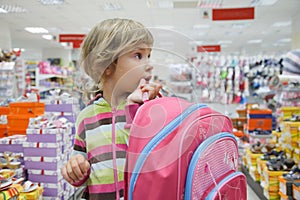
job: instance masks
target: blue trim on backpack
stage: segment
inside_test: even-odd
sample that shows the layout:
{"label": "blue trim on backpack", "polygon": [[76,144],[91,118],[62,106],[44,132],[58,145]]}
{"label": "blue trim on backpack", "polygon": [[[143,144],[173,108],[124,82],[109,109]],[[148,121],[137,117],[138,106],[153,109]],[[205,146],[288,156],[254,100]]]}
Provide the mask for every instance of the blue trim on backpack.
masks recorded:
{"label": "blue trim on backpack", "polygon": [[130,200],[132,200],[132,195],[137,179],[142,168],[148,156],[151,152],[161,141],[175,130],[183,121],[186,118],[195,111],[201,108],[205,108],[208,106],[201,104],[193,104],[186,109],[179,115],[174,119],[167,125],[162,129],[149,141],[140,154],[134,167],[130,181],[129,192],[128,191],[129,199]]}
{"label": "blue trim on backpack", "polygon": [[216,141],[222,138],[227,137],[234,138],[232,139],[236,140],[235,136],[232,134],[227,132],[223,132],[212,136],[203,141],[198,147],[194,153],[189,165],[187,175],[185,187],[185,191],[184,200],[190,200],[191,198],[192,182],[194,173],[196,166],[196,165],[201,154],[206,150],[208,146],[212,144]]}
{"label": "blue trim on backpack", "polygon": [[228,180],[232,178],[233,177],[240,175],[243,175],[243,173],[238,171],[236,172],[235,172],[227,176],[218,183],[216,187],[214,187],[210,193],[209,193],[205,199],[205,200],[209,200],[213,198],[211,197],[217,192],[217,188],[218,188],[224,183]]}

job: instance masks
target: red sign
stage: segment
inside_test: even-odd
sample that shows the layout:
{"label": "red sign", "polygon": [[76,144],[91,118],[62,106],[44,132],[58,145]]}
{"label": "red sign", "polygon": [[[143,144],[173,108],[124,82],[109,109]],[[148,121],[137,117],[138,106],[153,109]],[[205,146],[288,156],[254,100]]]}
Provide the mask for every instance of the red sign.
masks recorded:
{"label": "red sign", "polygon": [[197,52],[220,52],[221,50],[221,46],[219,45],[206,45],[204,46],[197,46]]}
{"label": "red sign", "polygon": [[59,42],[68,42],[73,44],[73,48],[80,48],[80,46],[84,39],[86,35],[84,34],[60,34],[59,37]]}
{"label": "red sign", "polygon": [[251,7],[247,8],[233,8],[217,9],[213,9],[212,12],[212,19],[215,20],[247,20],[254,19],[254,7]]}

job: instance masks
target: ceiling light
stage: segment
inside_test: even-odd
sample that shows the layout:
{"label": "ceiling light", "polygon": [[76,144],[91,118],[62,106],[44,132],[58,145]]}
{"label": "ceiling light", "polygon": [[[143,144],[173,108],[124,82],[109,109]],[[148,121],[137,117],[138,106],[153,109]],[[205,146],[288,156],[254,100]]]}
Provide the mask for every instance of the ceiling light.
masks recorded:
{"label": "ceiling light", "polygon": [[28,11],[24,8],[19,6],[7,5],[0,5],[0,13],[23,13]]}
{"label": "ceiling light", "polygon": [[197,6],[201,8],[220,8],[222,6],[223,0],[199,0],[198,3],[198,5]]}
{"label": "ceiling light", "polygon": [[2,8],[0,8],[0,13],[8,13],[8,11]]}
{"label": "ceiling light", "polygon": [[284,21],[280,22],[276,22],[271,26],[278,27],[284,27],[289,26],[293,23],[290,21]]}
{"label": "ceiling light", "polygon": [[158,8],[173,8],[173,1],[167,1],[169,0],[165,1],[159,1],[158,4]]}
{"label": "ceiling light", "polygon": [[44,28],[40,27],[25,27],[25,30],[31,33],[37,34],[38,33],[48,33],[48,30]]}
{"label": "ceiling light", "polygon": [[65,47],[69,45],[68,44],[67,42],[61,42],[60,44]]}
{"label": "ceiling light", "polygon": [[103,9],[106,11],[117,11],[122,9],[123,7],[121,4],[121,3],[115,1],[113,2],[105,2],[103,6]]}
{"label": "ceiling light", "polygon": [[230,40],[222,40],[218,41],[218,44],[231,44],[233,42]]}
{"label": "ceiling light", "polygon": [[52,40],[53,38],[53,36],[49,34],[44,34],[46,35],[42,35],[42,39],[43,38],[47,40]]}
{"label": "ceiling light", "polygon": [[242,32],[240,31],[227,31],[226,30],[225,35],[230,36],[238,36],[242,34]]}
{"label": "ceiling light", "polygon": [[250,4],[252,6],[270,6],[275,4],[278,0],[252,0]]}
{"label": "ceiling light", "polygon": [[283,38],[278,41],[279,42],[286,43],[291,42],[291,38]]}
{"label": "ceiling light", "polygon": [[251,44],[257,44],[262,42],[262,40],[260,39],[256,39],[258,40],[250,40],[246,43]]}
{"label": "ceiling light", "polygon": [[249,26],[249,23],[233,23],[232,26],[232,28],[241,28],[239,29],[244,28]]}
{"label": "ceiling light", "polygon": [[64,3],[64,0],[40,0],[40,4],[41,3],[45,5],[60,5]]}

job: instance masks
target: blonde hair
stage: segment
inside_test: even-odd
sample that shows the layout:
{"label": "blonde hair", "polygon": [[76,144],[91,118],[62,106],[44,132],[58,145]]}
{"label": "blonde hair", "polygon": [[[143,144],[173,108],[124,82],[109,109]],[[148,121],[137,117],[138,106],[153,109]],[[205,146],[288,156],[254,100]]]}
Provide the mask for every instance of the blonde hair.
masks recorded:
{"label": "blonde hair", "polygon": [[106,68],[112,64],[116,63],[119,56],[129,50],[135,47],[140,44],[153,45],[153,37],[149,30],[145,28],[142,24],[136,21],[128,19],[120,19],[117,18],[113,19],[109,19],[105,20],[98,24],[89,32],[84,40],[82,45],[81,58],[81,64],[86,74],[90,76],[101,91],[101,84],[104,78],[103,74]]}

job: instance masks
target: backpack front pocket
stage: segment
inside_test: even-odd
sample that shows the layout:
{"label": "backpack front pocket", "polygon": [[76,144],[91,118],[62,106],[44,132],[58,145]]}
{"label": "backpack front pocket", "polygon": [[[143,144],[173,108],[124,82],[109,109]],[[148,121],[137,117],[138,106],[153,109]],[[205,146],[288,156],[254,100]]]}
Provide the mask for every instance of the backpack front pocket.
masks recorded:
{"label": "backpack front pocket", "polygon": [[204,200],[246,200],[247,198],[247,185],[246,178],[244,174],[240,172],[234,172],[229,175],[220,181],[209,193]]}

